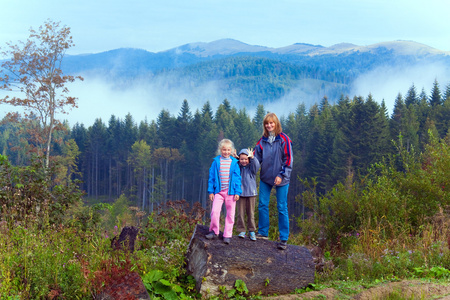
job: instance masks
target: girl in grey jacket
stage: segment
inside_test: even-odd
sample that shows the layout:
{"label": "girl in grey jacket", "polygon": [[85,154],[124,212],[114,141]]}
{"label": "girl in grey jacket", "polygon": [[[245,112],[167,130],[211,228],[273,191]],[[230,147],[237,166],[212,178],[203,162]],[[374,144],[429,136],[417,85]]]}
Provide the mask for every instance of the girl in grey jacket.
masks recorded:
{"label": "girl in grey jacket", "polygon": [[249,149],[242,149],[238,154],[239,163],[241,178],[242,193],[240,197],[240,201],[237,203],[238,215],[236,230],[240,232],[238,236],[241,238],[245,238],[246,233],[245,216],[247,216],[247,228],[249,232],[249,236],[251,240],[256,241],[256,236],[255,232],[256,228],[254,215],[257,192],[256,176],[260,166],[259,161],[253,157],[253,152]]}

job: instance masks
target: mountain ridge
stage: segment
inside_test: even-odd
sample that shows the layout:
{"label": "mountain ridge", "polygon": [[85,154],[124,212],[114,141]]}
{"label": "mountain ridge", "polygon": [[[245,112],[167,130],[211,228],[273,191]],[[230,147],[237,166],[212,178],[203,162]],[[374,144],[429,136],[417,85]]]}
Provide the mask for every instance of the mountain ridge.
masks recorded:
{"label": "mountain ridge", "polygon": [[[196,99],[195,101],[211,101],[215,103],[228,99],[235,106],[275,103],[280,100],[289,103],[303,102],[307,105],[319,102],[325,97],[332,103],[338,101],[342,95],[352,97],[356,94],[365,96],[376,91],[380,80],[389,85],[401,75],[408,84],[416,84],[419,88],[423,86],[416,78],[423,82],[423,72],[428,72],[430,78],[436,78],[440,74],[450,74],[450,52],[443,51],[412,41],[398,41],[382,42],[366,46],[360,46],[348,43],[340,43],[328,47],[303,43],[297,43],[289,46],[276,48],[251,45],[232,39],[224,39],[206,43],[190,43],[155,53],[135,48],[120,48],[94,54],[67,56],[63,62],[64,73],[79,75],[103,82],[112,87],[115,93],[140,89],[147,95],[146,102],[159,101],[163,103],[173,103],[174,99]],[[406,92],[406,87],[394,86],[398,92]],[[366,85],[362,90],[358,88],[365,77],[371,79],[363,81]],[[439,66],[441,73],[434,73],[433,66]],[[414,76],[408,71],[412,69],[421,76]],[[445,80],[450,80],[450,76],[445,75]]]}
{"label": "mountain ridge", "polygon": [[377,48],[384,48],[397,51],[398,54],[409,55],[423,54],[444,55],[450,56],[450,51],[446,51],[434,48],[425,44],[413,41],[404,40],[388,41],[362,46],[344,42],[332,45],[328,47],[320,45],[316,45],[305,43],[296,43],[289,45],[275,48],[271,47],[256,45],[252,45],[230,38],[226,38],[208,42],[194,42],[185,44],[172,48],[156,52],[154,52],[139,48],[118,48],[96,53],[86,53],[68,56],[81,56],[94,55],[119,50],[138,50],[143,51],[149,54],[158,54],[173,53],[177,54],[184,53],[189,53],[200,57],[220,55],[232,55],[240,53],[268,52],[280,54],[294,53],[301,54],[307,53],[311,55],[326,54],[340,54],[344,52],[351,51],[369,52]]}

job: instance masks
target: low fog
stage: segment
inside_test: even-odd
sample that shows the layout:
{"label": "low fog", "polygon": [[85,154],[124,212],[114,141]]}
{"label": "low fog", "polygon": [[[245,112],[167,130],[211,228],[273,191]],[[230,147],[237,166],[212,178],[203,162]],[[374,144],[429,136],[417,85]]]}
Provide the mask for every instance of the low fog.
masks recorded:
{"label": "low fog", "polygon": [[[137,124],[142,120],[152,121],[157,119],[159,113],[164,109],[169,111],[172,115],[177,116],[181,108],[183,100],[187,99],[193,115],[197,109],[201,110],[202,106],[209,101],[214,112],[226,97],[234,108],[240,109],[244,107],[252,118],[256,110],[256,105],[248,106],[245,100],[236,98],[232,92],[228,95],[224,95],[218,83],[213,81],[200,86],[186,80],[174,79],[166,77],[142,80],[136,80],[129,84],[118,86],[112,82],[99,77],[89,76],[84,76],[85,80],[66,85],[70,91],[70,95],[78,98],[78,107],[71,110],[69,114],[59,115],[59,119],[68,121],[71,127],[77,122],[83,124],[87,127],[91,126],[98,117],[106,124],[112,115],[122,120],[129,112]],[[396,97],[401,92],[403,98],[413,83],[419,96],[423,88],[425,92],[429,97],[435,78],[438,82],[442,94],[450,83],[450,71],[448,67],[436,64],[427,64],[398,67],[387,66],[378,68],[359,77],[355,80],[348,97],[361,96],[366,98],[370,93],[379,104],[384,100],[391,115]],[[290,112],[295,112],[299,104],[304,103],[307,110],[315,103],[319,104],[327,92],[315,87],[305,80],[283,97],[273,101],[262,103],[267,111],[272,111],[281,116],[287,116]],[[2,117],[9,111],[17,111],[17,108],[2,103],[0,107],[0,113]],[[0,90],[0,96],[7,95],[5,91]],[[333,104],[334,99],[329,99]]]}
{"label": "low fog", "polygon": [[414,84],[418,96],[423,89],[428,97],[430,96],[434,81],[438,81],[441,94],[445,92],[446,88],[450,83],[450,72],[449,67],[435,63],[436,64],[420,64],[408,66],[388,66],[380,67],[361,76],[354,81],[350,94],[352,96],[363,96],[365,99],[370,93],[379,104],[384,100],[390,115],[399,92],[403,97],[405,97],[410,87]]}
{"label": "low fog", "polygon": [[196,109],[200,110],[208,100],[214,110],[223,100],[217,93],[218,89],[214,82],[193,88],[188,87],[189,83],[183,83],[172,86],[167,78],[161,79],[152,79],[149,83],[148,81],[138,80],[125,86],[121,83],[120,87],[101,78],[86,76],[83,82],[77,82],[69,87],[72,95],[78,98],[78,108],[74,109],[67,115],[61,117],[67,119],[70,125],[77,123],[82,123],[87,127],[93,124],[95,120],[99,118],[106,124],[112,115],[122,119],[129,113],[130,113],[136,123],[145,120],[149,121],[156,120],[160,112],[164,109],[176,116],[179,112],[185,98],[188,102],[193,115]]}

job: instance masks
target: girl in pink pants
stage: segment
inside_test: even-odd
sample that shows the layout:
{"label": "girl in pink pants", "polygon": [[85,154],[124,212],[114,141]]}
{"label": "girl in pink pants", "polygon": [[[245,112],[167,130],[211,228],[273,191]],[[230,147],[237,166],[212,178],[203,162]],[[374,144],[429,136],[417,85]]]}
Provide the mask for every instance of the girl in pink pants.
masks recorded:
{"label": "girl in pink pants", "polygon": [[214,239],[219,235],[220,227],[220,216],[223,203],[225,203],[227,214],[226,216],[223,237],[224,243],[229,244],[231,240],[233,229],[235,214],[236,201],[238,201],[241,193],[241,181],[240,170],[237,159],[230,155],[235,152],[234,143],[228,139],[224,139],[219,142],[218,151],[219,155],[214,158],[211,166],[209,172],[208,188],[209,198],[213,202],[211,212],[211,221],[209,231],[210,231],[206,236],[207,239]]}

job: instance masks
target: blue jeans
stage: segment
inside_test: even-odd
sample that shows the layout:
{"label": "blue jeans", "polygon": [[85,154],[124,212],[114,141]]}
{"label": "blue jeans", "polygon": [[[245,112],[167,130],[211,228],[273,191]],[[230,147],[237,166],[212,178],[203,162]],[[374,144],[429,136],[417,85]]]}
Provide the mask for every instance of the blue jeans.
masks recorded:
{"label": "blue jeans", "polygon": [[[288,192],[289,184],[282,186],[275,186],[277,202],[278,218],[279,232],[281,241],[287,241],[289,237],[289,219],[287,203],[287,196]],[[268,236],[269,226],[269,206],[270,194],[273,186],[266,183],[260,181],[259,196],[259,203],[258,210],[259,212],[258,233],[264,236]]]}

